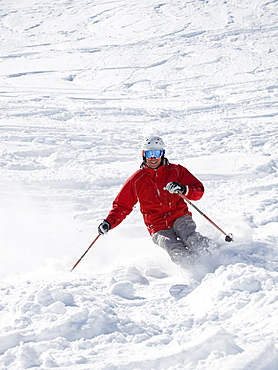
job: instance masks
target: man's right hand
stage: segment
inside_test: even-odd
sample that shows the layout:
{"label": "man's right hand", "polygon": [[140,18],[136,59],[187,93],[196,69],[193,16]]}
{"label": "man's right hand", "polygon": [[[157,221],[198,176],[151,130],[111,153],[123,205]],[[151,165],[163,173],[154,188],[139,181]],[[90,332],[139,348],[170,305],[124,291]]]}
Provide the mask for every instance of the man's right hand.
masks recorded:
{"label": "man's right hand", "polygon": [[110,230],[111,226],[108,222],[104,220],[98,227],[98,233],[102,235],[106,234]]}

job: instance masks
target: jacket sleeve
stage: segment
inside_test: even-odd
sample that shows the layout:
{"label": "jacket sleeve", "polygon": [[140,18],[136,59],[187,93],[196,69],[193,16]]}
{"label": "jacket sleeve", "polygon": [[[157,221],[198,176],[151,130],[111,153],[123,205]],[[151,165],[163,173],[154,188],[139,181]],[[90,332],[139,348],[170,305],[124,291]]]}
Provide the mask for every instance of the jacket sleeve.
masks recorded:
{"label": "jacket sleeve", "polygon": [[180,169],[180,177],[179,182],[184,185],[187,185],[189,191],[185,194],[188,199],[193,200],[200,200],[204,193],[204,187],[202,183],[193,175],[185,168],[183,166],[179,165]]}
{"label": "jacket sleeve", "polygon": [[129,178],[125,183],[122,188],[113,202],[111,210],[105,220],[110,223],[112,229],[118,225],[130,214],[134,207],[137,202],[137,198],[135,194],[132,178]]}

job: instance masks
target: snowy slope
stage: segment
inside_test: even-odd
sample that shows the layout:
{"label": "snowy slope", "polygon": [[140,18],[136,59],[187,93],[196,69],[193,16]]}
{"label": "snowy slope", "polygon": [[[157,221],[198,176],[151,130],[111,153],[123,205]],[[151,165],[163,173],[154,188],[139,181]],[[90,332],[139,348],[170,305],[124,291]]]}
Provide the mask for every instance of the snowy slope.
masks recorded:
{"label": "snowy slope", "polygon": [[[273,370],[278,368],[277,300],[278,280],[277,123],[277,2],[261,0],[204,1],[200,0],[159,2],[155,0],[67,1],[1,0],[0,5],[0,225],[1,254],[0,267],[0,369],[11,370],[52,368],[89,370],[238,369]],[[137,207],[119,227],[99,239],[72,273],[68,272],[97,235],[97,225],[106,215],[116,194],[127,177],[140,167],[140,141],[149,133],[161,134],[167,145],[167,156],[171,162],[182,164],[204,182],[206,193],[196,205],[228,233],[234,233],[235,243],[225,243],[223,236],[198,213],[192,211],[199,231],[221,245],[209,256],[203,256],[198,264],[189,271],[183,271],[174,265],[164,251],[152,243]],[[201,283],[192,293],[178,300],[170,296],[169,289],[173,284],[195,281]]]}

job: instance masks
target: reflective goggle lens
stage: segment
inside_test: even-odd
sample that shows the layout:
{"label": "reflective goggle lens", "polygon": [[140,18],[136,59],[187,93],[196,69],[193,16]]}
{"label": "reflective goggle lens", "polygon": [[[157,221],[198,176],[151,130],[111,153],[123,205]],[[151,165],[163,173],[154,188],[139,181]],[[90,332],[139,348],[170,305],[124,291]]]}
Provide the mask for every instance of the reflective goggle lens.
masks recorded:
{"label": "reflective goggle lens", "polygon": [[143,152],[143,154],[147,159],[155,157],[153,158],[160,158],[165,153],[164,150],[147,150]]}

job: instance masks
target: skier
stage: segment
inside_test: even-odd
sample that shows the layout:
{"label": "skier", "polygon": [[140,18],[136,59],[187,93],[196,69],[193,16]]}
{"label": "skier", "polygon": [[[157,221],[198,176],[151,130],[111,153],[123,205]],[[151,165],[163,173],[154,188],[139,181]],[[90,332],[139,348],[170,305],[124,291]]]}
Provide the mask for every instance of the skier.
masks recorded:
{"label": "skier", "polygon": [[144,139],[142,145],[142,153],[143,161],[140,168],[126,181],[113,203],[112,208],[105,220],[98,227],[98,234],[106,234],[109,230],[114,228],[122,222],[131,212],[136,203],[139,202],[144,221],[154,243],[166,250],[174,263],[184,267],[190,262],[193,255],[198,254],[198,250],[209,248],[210,240],[196,231],[196,225],[192,218],[192,214],[189,211],[186,203],[179,194],[184,194],[189,200],[198,200],[203,196],[204,190],[203,184],[185,168],[178,164],[169,163],[168,159],[165,156],[165,145],[162,139],[157,136],[152,136]]}

